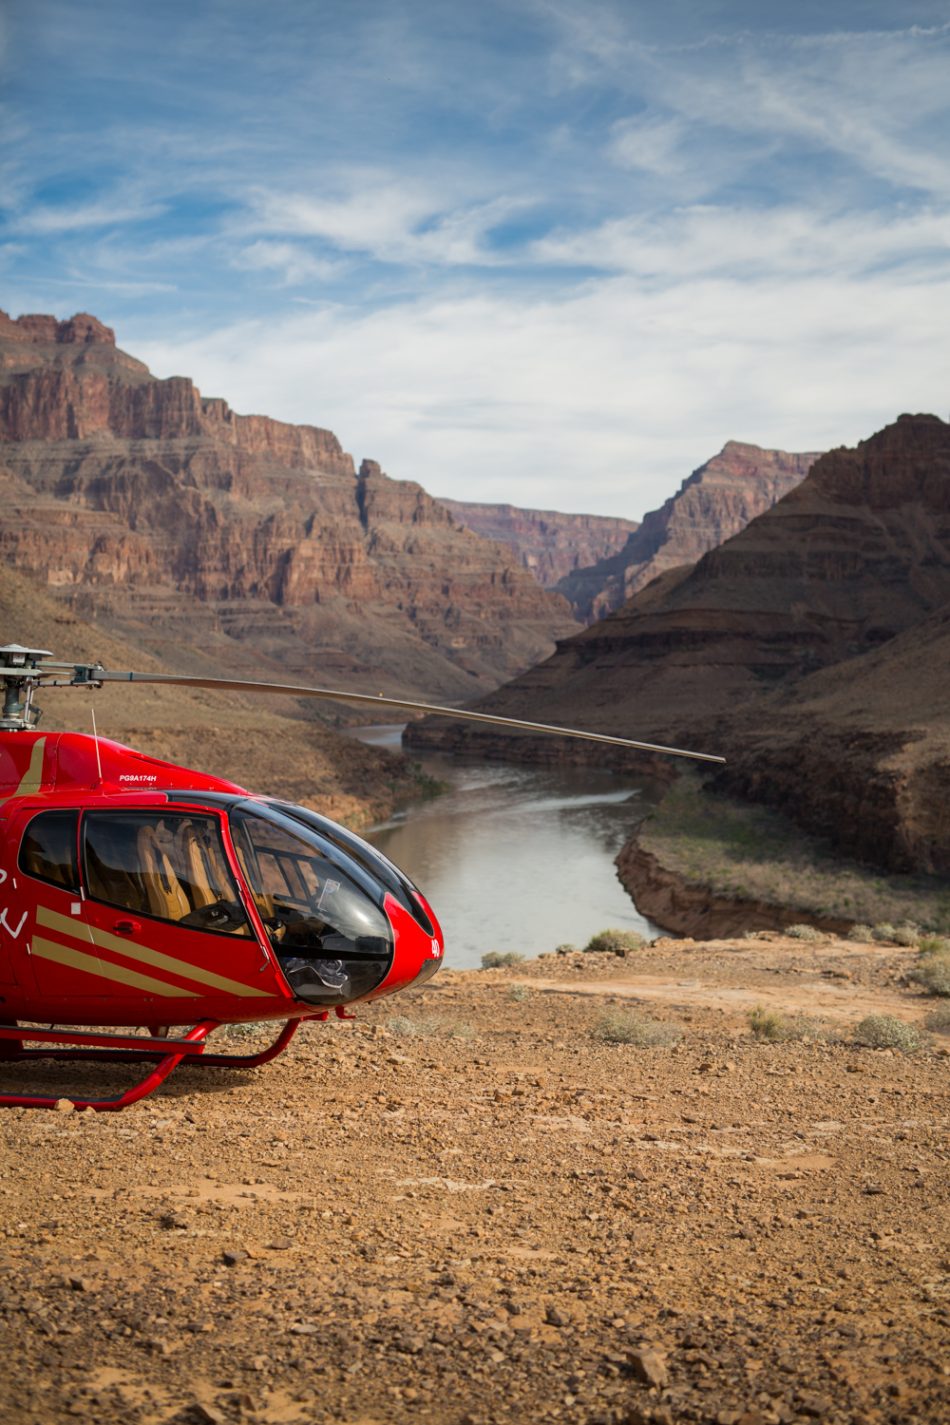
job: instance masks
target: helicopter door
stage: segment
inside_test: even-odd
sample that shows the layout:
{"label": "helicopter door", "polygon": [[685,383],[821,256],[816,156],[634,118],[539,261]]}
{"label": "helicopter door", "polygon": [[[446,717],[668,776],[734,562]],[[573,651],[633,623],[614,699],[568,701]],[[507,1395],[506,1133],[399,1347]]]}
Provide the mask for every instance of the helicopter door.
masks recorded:
{"label": "helicopter door", "polygon": [[78,811],[64,809],[41,812],[28,819],[20,846],[17,871],[29,880],[19,884],[30,888],[24,900],[32,912],[32,923],[26,928],[30,949],[29,962],[36,988],[46,996],[80,998],[97,994],[98,956],[82,916],[78,861]]}
{"label": "helicopter door", "polygon": [[143,998],[164,1015],[161,1022],[179,1023],[198,1012],[194,1000],[202,999],[201,1013],[216,1016],[219,1011],[233,1017],[236,1000],[245,1001],[252,1019],[255,1003],[272,995],[277,979],[270,960],[254,934],[228,862],[216,814],[157,810],[89,810],[82,818],[80,845],[84,891],[83,913],[101,961],[99,991],[111,999],[128,999],[141,1009]]}

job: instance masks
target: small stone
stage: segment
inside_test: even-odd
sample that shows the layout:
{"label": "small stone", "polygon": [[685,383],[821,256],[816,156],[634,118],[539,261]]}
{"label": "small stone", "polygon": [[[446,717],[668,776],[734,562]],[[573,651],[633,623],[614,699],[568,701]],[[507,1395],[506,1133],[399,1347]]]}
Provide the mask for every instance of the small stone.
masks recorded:
{"label": "small stone", "polygon": [[222,1255],[222,1261],[227,1266],[232,1267],[245,1260],[249,1260],[250,1254],[246,1249],[240,1248],[223,1250]]}
{"label": "small stone", "polygon": [[663,1388],[667,1383],[669,1377],[665,1357],[657,1350],[648,1346],[641,1346],[630,1353],[629,1366],[636,1378],[647,1385]]}
{"label": "small stone", "polygon": [[545,1319],[548,1324],[557,1327],[566,1327],[570,1321],[570,1317],[561,1311],[555,1306],[547,1306]]}
{"label": "small stone", "polygon": [[54,1110],[60,1113],[70,1113],[75,1111],[75,1105],[73,1101],[67,1098],[61,1098],[55,1101]]}
{"label": "small stone", "polygon": [[291,1248],[293,1245],[292,1239],[288,1237],[279,1237],[266,1244],[268,1250],[279,1251],[285,1251]]}

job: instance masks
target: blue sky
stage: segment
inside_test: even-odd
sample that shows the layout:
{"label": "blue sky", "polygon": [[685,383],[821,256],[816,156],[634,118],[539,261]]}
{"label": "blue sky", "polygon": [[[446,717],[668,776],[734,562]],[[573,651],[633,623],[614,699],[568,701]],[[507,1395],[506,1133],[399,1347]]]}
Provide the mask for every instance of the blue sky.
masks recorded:
{"label": "blue sky", "polygon": [[1,13],[0,304],[8,311],[94,312],[159,375],[184,374],[237,408],[331,427],[354,455],[376,457],[392,476],[418,479],[434,494],[639,517],[731,437],[800,451],[854,442],[906,410],[950,411],[950,4],[922,0],[763,4],[755,0],[254,0],[8,0]]}

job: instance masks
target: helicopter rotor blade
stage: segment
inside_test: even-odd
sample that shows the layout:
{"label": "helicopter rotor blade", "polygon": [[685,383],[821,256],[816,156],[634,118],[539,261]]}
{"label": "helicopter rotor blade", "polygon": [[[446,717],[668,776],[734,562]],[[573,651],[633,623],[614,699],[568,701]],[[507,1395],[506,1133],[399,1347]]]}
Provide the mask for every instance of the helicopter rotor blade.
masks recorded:
{"label": "helicopter rotor blade", "polygon": [[397,698],[322,688],[160,673],[116,672],[98,668],[94,672],[95,682],[136,682],[208,689],[214,691],[266,693],[348,703],[377,708],[383,707],[427,714],[549,735],[562,736],[636,750],[676,756],[722,765],[726,759],[720,756],[608,735]]}

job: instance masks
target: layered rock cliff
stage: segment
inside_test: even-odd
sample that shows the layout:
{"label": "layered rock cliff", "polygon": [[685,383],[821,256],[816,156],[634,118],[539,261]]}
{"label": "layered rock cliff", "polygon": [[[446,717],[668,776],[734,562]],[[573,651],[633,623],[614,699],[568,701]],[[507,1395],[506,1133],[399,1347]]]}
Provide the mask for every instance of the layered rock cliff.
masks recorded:
{"label": "layered rock cliff", "polygon": [[373,460],[355,466],[331,431],[234,413],[223,399],[205,399],[188,378],[155,379],[144,365],[116,348],[112,331],[85,314],[60,323],[50,316],[0,317],[0,547],[6,560],[42,580],[79,614],[147,640],[158,656],[195,657],[214,667],[255,666],[308,678],[345,677],[355,686],[455,699],[492,686],[551,651],[554,639],[575,627],[564,600],[541,590],[505,547],[461,530],[445,509],[413,482],[390,480]]}
{"label": "layered rock cliff", "polygon": [[521,508],[507,504],[485,504],[438,498],[460,524],[485,538],[509,545],[525,568],[546,588],[553,588],[568,575],[616,554],[638,527],[635,521],[610,517]]}
{"label": "layered rock cliff", "polygon": [[555,586],[568,599],[577,617],[589,623],[616,609],[665,570],[698,560],[703,554],[725,542],[801,482],[816,459],[817,453],[796,454],[729,440],[721,452],[691,474],[676,493],[657,510],[649,512],[621,549],[605,558],[565,575]]}
{"label": "layered rock cliff", "polygon": [[[950,426],[932,415],[904,416],[853,450],[835,450],[818,460],[805,480],[742,532],[692,565],[666,572],[603,621],[560,644],[555,655],[478,704],[481,710],[583,726],[594,730],[723,753],[730,759],[722,780],[732,791],[776,804],[847,850],[895,870],[950,871],[950,631]],[[412,741],[538,758],[597,756],[577,746],[429,722],[412,730]]]}

